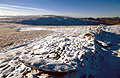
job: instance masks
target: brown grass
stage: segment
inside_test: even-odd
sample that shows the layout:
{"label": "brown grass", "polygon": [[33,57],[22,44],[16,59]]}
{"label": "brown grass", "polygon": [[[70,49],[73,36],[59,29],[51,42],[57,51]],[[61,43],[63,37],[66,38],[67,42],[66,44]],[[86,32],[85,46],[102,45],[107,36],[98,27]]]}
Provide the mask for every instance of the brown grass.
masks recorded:
{"label": "brown grass", "polygon": [[0,50],[1,50],[6,47],[10,46],[14,44],[17,44],[27,42],[31,40],[44,35],[50,33],[52,33],[52,31],[45,30],[35,31],[31,31],[19,32],[18,33],[16,29],[12,29],[8,27],[4,26],[0,26]]}

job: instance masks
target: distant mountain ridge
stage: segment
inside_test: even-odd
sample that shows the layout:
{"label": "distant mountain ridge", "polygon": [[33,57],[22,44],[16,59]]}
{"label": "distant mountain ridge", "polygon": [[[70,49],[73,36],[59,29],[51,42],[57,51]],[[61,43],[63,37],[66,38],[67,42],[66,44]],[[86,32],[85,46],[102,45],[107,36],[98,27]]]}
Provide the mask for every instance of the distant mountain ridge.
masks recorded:
{"label": "distant mountain ridge", "polygon": [[95,21],[87,20],[81,18],[77,18],[62,16],[42,16],[44,17],[32,18],[27,20],[23,20],[16,23],[24,24],[33,25],[63,25],[67,26],[72,25],[99,25],[100,23]]}
{"label": "distant mountain ridge", "polygon": [[111,17],[107,18],[91,18],[93,17],[87,18],[77,18],[65,16],[61,16],[49,15],[42,15],[40,16],[13,16],[8,18],[4,18],[0,19],[0,22],[3,23],[15,23],[19,24],[32,25],[49,25],[47,26],[52,25],[59,26],[61,25],[66,26],[81,25],[98,25],[102,24],[109,25],[113,25],[120,24],[120,18],[118,17],[117,17],[109,18]]}
{"label": "distant mountain ridge", "polygon": [[104,18],[86,18],[89,20],[95,21],[108,25],[114,25],[119,24],[120,26],[120,17],[113,17],[109,18],[111,17],[108,17]]}

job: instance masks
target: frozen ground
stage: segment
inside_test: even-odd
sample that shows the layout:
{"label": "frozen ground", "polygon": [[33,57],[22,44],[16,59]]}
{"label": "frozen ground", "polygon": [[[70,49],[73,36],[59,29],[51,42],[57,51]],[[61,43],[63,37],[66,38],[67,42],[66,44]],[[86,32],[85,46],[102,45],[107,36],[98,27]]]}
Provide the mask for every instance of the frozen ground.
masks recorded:
{"label": "frozen ground", "polygon": [[1,52],[0,55],[0,78],[51,78],[120,78],[120,26],[110,26],[104,27],[100,26],[96,27],[89,26],[89,27],[68,28],[61,28],[57,29],[53,28],[54,29],[42,28],[23,28],[18,31],[22,31],[43,30],[51,30],[56,32],[56,33],[43,37],[37,39],[33,42],[27,45],[17,48],[17,47],[11,50],[5,52]]}

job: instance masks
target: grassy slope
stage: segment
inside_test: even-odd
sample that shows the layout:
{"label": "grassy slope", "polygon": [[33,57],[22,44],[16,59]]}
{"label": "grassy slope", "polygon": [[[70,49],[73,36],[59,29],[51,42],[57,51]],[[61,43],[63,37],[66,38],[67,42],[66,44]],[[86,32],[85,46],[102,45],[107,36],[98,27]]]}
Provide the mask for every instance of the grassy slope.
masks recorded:
{"label": "grassy slope", "polygon": [[44,30],[38,31],[31,31],[21,32],[17,32],[17,30],[16,29],[12,29],[5,26],[0,26],[0,50],[1,50],[6,47],[11,46],[9,45],[23,43],[29,41],[38,37],[46,34],[51,33],[51,31]]}

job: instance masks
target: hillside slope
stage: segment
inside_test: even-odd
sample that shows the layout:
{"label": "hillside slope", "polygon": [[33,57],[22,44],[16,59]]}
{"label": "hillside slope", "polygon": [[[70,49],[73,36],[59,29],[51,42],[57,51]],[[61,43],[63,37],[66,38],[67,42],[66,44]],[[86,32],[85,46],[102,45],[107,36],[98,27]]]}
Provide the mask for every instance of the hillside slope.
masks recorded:
{"label": "hillside slope", "polygon": [[57,25],[61,26],[60,25],[66,26],[77,25],[98,25],[101,23],[89,20],[87,20],[80,18],[75,18],[71,17],[61,16],[48,15],[46,16],[25,16],[17,17],[19,16],[8,18],[2,18],[0,21],[6,23],[15,23],[19,24],[32,25],[54,25],[59,26]]}
{"label": "hillside slope", "polygon": [[120,31],[118,30],[120,30],[119,26],[110,26],[103,28],[105,27],[98,26],[100,27],[96,27],[90,26],[92,27],[66,28],[62,28],[56,29],[58,28],[49,29],[52,31],[57,32],[48,36],[39,38],[35,41],[27,45],[12,49],[5,52],[0,52],[0,78],[22,78],[26,77],[31,78],[40,78],[38,77],[47,78],[51,77],[56,78],[119,78],[120,76],[120,34],[119,36]]}

